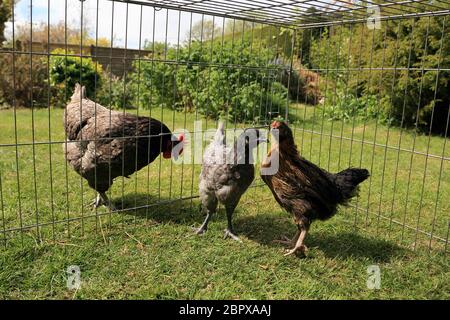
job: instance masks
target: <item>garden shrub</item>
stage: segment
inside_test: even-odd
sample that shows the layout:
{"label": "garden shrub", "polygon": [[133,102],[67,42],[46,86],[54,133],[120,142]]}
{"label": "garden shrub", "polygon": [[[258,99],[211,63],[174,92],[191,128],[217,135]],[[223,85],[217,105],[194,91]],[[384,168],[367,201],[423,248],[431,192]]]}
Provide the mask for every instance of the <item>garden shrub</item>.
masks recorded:
{"label": "garden shrub", "polygon": [[39,56],[34,56],[30,59],[30,55],[18,54],[14,55],[7,53],[2,53],[0,56],[0,104],[4,104],[11,107],[12,106],[29,108],[34,107],[46,107],[48,103],[48,86],[46,85],[48,74],[46,59]]}
{"label": "garden shrub", "polygon": [[[188,47],[182,47],[178,51],[173,48],[169,48],[166,53],[166,62],[154,61],[145,61],[135,62],[134,67],[135,71],[132,80],[135,95],[138,82],[140,86],[140,105],[147,108],[158,105],[174,109],[180,109],[190,111],[195,110],[208,117],[215,119],[223,116],[236,121],[253,121],[256,115],[266,116],[264,113],[285,108],[287,101],[287,89],[276,80],[280,79],[276,65],[270,65],[270,56],[267,50],[262,49],[258,51],[251,49],[250,43],[244,42],[234,44],[230,42],[222,43],[217,41],[205,43],[194,42]],[[179,63],[174,63],[177,58]]]}
{"label": "garden shrub", "polygon": [[[64,106],[70,98],[72,94],[76,83],[82,83],[86,88],[86,95],[91,98],[95,97],[95,88],[99,89],[103,85],[102,76],[102,66],[94,62],[89,58],[73,56],[66,56],[66,51],[62,49],[57,49],[51,52],[53,54],[50,59],[50,83],[52,87],[53,95],[52,103],[59,106]],[[75,53],[69,51],[67,54],[72,55]]]}

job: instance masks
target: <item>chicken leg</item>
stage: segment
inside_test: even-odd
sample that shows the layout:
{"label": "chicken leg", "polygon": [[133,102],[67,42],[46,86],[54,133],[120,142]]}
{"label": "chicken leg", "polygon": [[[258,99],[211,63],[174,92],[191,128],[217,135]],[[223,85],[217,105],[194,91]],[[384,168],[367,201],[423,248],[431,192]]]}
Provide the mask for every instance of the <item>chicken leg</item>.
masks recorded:
{"label": "chicken leg", "polygon": [[226,206],[227,221],[228,223],[227,229],[225,231],[224,235],[224,239],[227,239],[225,238],[229,237],[236,241],[241,242],[242,242],[234,233],[232,223],[232,216],[234,212],[236,206],[234,205],[230,205]]}
{"label": "chicken leg", "polygon": [[208,227],[208,224],[212,216],[212,211],[211,213],[208,209],[207,214],[207,215],[204,221],[201,226],[197,229],[196,229],[195,233],[199,235],[200,235],[206,232]]}

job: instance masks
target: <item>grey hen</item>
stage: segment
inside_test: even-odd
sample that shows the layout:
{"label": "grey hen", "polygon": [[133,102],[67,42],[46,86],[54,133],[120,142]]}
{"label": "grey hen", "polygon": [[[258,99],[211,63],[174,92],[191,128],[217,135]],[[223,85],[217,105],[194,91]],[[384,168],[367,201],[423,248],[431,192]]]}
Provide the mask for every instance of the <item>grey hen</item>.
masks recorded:
{"label": "grey hen", "polygon": [[196,233],[201,234],[206,231],[212,215],[217,209],[218,202],[222,203],[225,207],[228,221],[228,226],[225,232],[225,238],[228,236],[235,240],[240,241],[233,231],[232,220],[232,215],[242,196],[254,180],[253,149],[260,143],[267,140],[261,137],[260,131],[255,129],[248,129],[242,133],[232,147],[227,146],[225,141],[224,124],[220,123],[212,142],[205,151],[203,158],[202,170],[200,175],[199,192],[203,211],[206,212],[206,217],[203,223]]}
{"label": "grey hen", "polygon": [[86,98],[85,88],[77,84],[70,102],[66,108],[64,116],[64,124],[67,137],[67,142],[63,145],[66,159],[73,169],[80,175],[87,180],[89,186],[98,192],[97,199],[92,203],[96,207],[106,205],[114,209],[106,194],[116,177],[122,176],[126,177],[146,166],[152,162],[162,153],[165,159],[169,159],[173,155],[178,156],[182,151],[184,136],[174,137],[166,125],[156,119],[134,115],[108,109]]}

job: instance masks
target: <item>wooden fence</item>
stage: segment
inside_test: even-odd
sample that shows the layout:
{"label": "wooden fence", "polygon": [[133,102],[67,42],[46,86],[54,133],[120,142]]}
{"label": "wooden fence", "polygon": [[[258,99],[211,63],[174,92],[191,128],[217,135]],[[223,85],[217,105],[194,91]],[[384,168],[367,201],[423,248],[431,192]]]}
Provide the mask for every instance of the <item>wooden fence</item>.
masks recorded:
{"label": "wooden fence", "polygon": [[61,49],[70,54],[80,55],[80,52],[84,58],[91,58],[94,62],[98,62],[103,68],[105,70],[111,71],[113,75],[120,77],[132,69],[133,61],[139,58],[147,57],[152,55],[152,51],[148,50],[143,50],[119,48],[103,47],[92,45],[86,46],[82,46],[74,44],[54,43],[32,42],[23,42],[17,41],[15,47],[17,51],[25,52],[35,54],[37,55],[50,53],[56,49]]}

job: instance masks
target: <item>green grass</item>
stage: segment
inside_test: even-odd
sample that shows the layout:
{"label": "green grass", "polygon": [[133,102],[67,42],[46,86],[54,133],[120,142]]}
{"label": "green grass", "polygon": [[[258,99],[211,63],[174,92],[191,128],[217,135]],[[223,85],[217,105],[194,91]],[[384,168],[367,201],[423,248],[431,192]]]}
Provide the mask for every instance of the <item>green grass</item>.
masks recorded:
{"label": "green grass", "polygon": [[[244,243],[222,239],[226,220],[222,208],[214,218],[205,236],[193,236],[191,228],[203,222],[197,199],[176,201],[196,194],[200,166],[178,166],[159,159],[128,179],[117,179],[111,190],[111,196],[118,207],[131,208],[122,213],[110,213],[103,208],[93,212],[87,205],[95,194],[69,167],[67,181],[61,143],[45,144],[49,141],[63,142],[62,110],[37,110],[34,114],[34,141],[43,143],[31,147],[33,120],[31,110],[17,110],[17,139],[19,143],[17,165],[13,109],[0,111],[0,174],[1,181],[0,224],[0,239],[7,241],[0,254],[0,298],[206,298],[317,299],[428,298],[450,299],[450,270],[444,242],[430,237],[427,233],[446,240],[448,231],[450,182],[449,161],[441,158],[450,156],[450,147],[444,148],[444,139],[382,126],[373,121],[351,123],[322,119],[320,108],[294,106],[291,111],[298,147],[304,156],[333,172],[351,165],[369,168],[373,176],[361,186],[360,197],[330,220],[313,224],[306,243],[310,249],[307,259],[282,256],[283,248],[271,240],[296,232],[288,214],[282,211],[259,179],[244,197],[235,215],[235,228]],[[193,129],[194,114],[184,114],[158,109],[152,111],[152,116],[161,119],[171,127]],[[66,268],[71,265],[80,265],[82,284],[81,290],[73,291],[66,289]],[[366,288],[367,266],[378,264],[381,269],[381,290],[370,290]],[[204,128],[215,128],[215,122],[203,120]],[[132,207],[147,205],[151,207],[136,210]],[[439,157],[427,157],[421,153],[430,153]],[[353,137],[353,141],[338,138]],[[409,152],[413,146],[417,154]]]}

